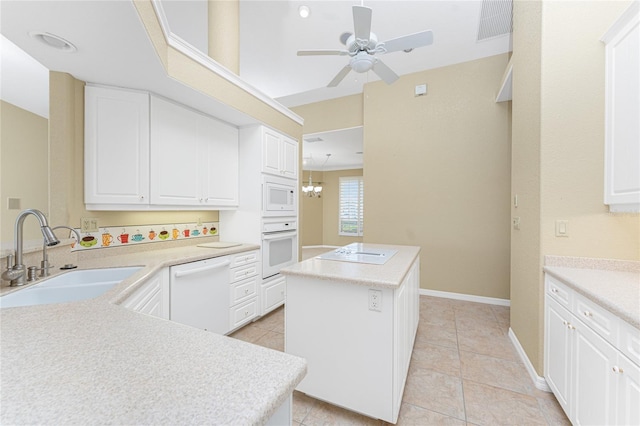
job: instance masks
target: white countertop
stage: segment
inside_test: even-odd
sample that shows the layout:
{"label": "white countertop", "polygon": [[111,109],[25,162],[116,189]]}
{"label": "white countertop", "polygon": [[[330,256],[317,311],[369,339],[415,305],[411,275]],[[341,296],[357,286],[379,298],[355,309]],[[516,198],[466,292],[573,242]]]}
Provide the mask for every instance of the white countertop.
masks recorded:
{"label": "white countertop", "polygon": [[[82,262],[82,269],[140,265],[145,267],[99,298],[79,302],[0,309],[0,363],[1,409],[0,424],[89,424],[264,424],[286,399],[306,373],[306,361],[297,357],[198,329],[132,311],[117,305],[163,267],[256,249],[254,244],[224,249],[201,248],[193,246],[108,257]],[[15,290],[3,288],[2,294]]]}
{"label": "white countertop", "polygon": [[398,250],[384,265],[320,259],[316,257],[303,261],[281,270],[281,274],[286,275],[335,281],[362,285],[392,288],[398,287],[408,272],[413,262],[419,256],[420,246],[408,246],[364,243],[362,246],[363,250],[380,248],[381,249]]}
{"label": "white countertop", "polygon": [[591,269],[555,266],[545,266],[544,271],[559,279],[570,287],[614,314],[636,328],[640,328],[640,273],[597,269]]}

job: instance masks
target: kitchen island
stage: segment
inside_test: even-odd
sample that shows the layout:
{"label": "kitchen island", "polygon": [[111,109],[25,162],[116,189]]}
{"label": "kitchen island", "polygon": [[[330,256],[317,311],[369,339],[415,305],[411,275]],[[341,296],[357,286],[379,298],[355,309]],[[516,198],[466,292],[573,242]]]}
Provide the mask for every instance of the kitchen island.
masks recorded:
{"label": "kitchen island", "polygon": [[307,374],[296,389],[313,397],[372,417],[395,423],[398,416],[419,318],[419,247],[373,244],[349,245],[332,253],[300,262],[280,271],[286,276],[285,333],[285,352],[305,358],[309,364]]}
{"label": "kitchen island", "polygon": [[[201,248],[193,246],[105,257],[81,262],[80,268],[139,266],[144,267],[100,297],[83,301],[0,309],[0,383],[1,387],[0,424],[266,424],[275,419],[279,422],[290,417],[291,393],[305,374],[306,364],[303,359],[220,335],[127,309],[121,304],[162,269],[179,264],[258,249],[256,245],[244,245],[226,249]],[[3,287],[0,295],[22,289]]]}

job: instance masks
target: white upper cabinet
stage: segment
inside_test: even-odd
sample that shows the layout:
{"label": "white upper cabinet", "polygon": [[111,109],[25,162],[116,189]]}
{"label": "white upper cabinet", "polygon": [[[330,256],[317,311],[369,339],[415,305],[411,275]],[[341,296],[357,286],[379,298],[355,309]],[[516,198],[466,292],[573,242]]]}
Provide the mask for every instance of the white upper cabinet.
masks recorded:
{"label": "white upper cabinet", "polygon": [[139,210],[214,209],[235,208],[238,204],[238,129],[230,125],[176,103],[146,93],[113,88],[86,86],[85,169],[85,201],[88,210]]}
{"label": "white upper cabinet", "polygon": [[85,184],[84,190],[85,202],[89,207],[93,204],[109,205],[146,206],[149,202],[149,97],[147,93],[125,90],[85,86],[85,148],[84,152]]}
{"label": "white upper cabinet", "polygon": [[604,203],[609,205],[611,211],[640,211],[640,119],[640,46],[640,4],[636,0],[603,37],[602,41],[606,43],[606,108],[605,135],[605,186]]}
{"label": "white upper cabinet", "polygon": [[298,175],[298,143],[294,140],[270,129],[263,127],[263,144],[262,148],[263,156],[262,172],[288,178],[297,179]]}
{"label": "white upper cabinet", "polygon": [[151,203],[158,205],[199,205],[201,197],[200,181],[200,146],[197,133],[197,118],[195,113],[177,104],[153,96],[151,100],[151,144],[150,155],[151,163],[150,167],[151,175]]}
{"label": "white upper cabinet", "polygon": [[203,203],[208,206],[229,207],[238,207],[239,151],[239,133],[238,129],[210,117],[200,116],[198,127],[198,133],[201,149],[202,173],[201,181],[203,185],[202,190]]}
{"label": "white upper cabinet", "polygon": [[238,202],[238,132],[236,128],[172,102],[153,96],[151,102],[151,204],[211,207],[236,207]]}

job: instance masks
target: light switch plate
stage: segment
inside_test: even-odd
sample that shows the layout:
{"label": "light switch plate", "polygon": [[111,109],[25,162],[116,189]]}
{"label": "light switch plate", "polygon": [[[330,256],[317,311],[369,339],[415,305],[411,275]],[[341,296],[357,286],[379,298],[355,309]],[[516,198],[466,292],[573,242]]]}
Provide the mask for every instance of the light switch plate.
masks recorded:
{"label": "light switch plate", "polygon": [[567,237],[569,236],[568,231],[568,220],[556,220],[555,225],[555,233],[556,237]]}

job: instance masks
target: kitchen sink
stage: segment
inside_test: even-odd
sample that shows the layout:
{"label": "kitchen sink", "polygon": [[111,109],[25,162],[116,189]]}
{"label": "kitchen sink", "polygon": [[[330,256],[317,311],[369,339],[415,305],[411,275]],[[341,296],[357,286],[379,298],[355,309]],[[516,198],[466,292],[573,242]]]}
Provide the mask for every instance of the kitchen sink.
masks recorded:
{"label": "kitchen sink", "polygon": [[138,266],[134,267],[110,268],[71,271],[45,280],[39,283],[0,297],[0,308],[4,308],[68,302],[90,299],[100,296],[142,268]]}

